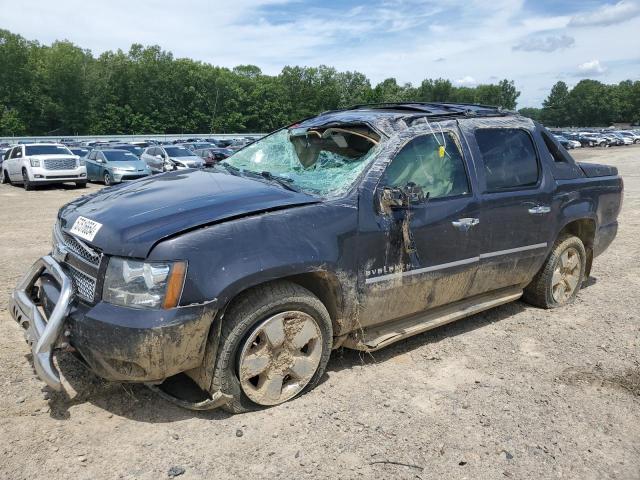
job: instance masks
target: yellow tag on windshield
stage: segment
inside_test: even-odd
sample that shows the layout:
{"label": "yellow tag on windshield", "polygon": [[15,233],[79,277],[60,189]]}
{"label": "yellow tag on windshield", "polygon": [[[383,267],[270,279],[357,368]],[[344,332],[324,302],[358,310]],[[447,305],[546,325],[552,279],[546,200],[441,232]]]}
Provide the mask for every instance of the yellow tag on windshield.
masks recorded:
{"label": "yellow tag on windshield", "polygon": [[445,148],[444,146],[440,146],[439,149],[439,157],[442,158],[445,156]]}

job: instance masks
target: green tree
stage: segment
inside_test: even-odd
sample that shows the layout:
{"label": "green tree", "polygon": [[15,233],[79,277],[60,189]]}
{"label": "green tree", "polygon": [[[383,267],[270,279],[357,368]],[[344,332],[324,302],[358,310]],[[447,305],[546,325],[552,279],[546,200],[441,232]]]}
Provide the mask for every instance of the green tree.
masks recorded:
{"label": "green tree", "polygon": [[388,78],[374,87],[372,94],[372,101],[375,103],[380,103],[401,102],[410,100],[406,94],[406,86],[399,86],[395,78]]}
{"label": "green tree", "polygon": [[530,118],[535,121],[541,121],[541,112],[542,112],[540,108],[525,107],[519,110],[518,113],[523,116]]}
{"label": "green tree", "polygon": [[18,113],[14,110],[5,110],[4,112],[0,112],[0,135],[5,136],[20,136],[26,134],[27,130]]}
{"label": "green tree", "polygon": [[600,82],[595,80],[581,80],[570,92],[565,105],[568,112],[570,111],[571,125],[580,126],[608,126],[615,120],[616,116],[612,89]]}
{"label": "green tree", "polygon": [[499,82],[498,86],[500,90],[499,101],[498,106],[510,110],[515,110],[517,105],[517,100],[521,93],[521,92],[516,89],[515,84],[513,80],[504,79]]}
{"label": "green tree", "polygon": [[567,103],[568,105],[569,90],[567,84],[562,81],[558,81],[552,88],[548,97],[544,100],[541,115],[541,121],[547,125],[555,127],[571,125],[571,120],[568,114]]}

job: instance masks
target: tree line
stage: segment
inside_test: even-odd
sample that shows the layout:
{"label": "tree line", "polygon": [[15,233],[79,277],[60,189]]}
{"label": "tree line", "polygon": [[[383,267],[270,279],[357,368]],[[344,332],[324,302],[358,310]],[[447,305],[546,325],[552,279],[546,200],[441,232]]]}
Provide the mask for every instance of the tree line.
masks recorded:
{"label": "tree line", "polygon": [[640,81],[625,80],[617,84],[607,84],[591,79],[585,79],[577,83],[571,90],[565,82],[559,81],[553,86],[548,96],[544,101],[542,108],[522,108],[520,113],[539,121],[550,127],[588,127],[609,126],[613,123],[625,123],[640,124]]}
{"label": "tree line", "polygon": [[128,51],[108,51],[98,56],[67,41],[44,45],[0,29],[0,135],[130,134],[200,132],[265,132],[323,111],[367,103],[405,101],[449,101],[486,103],[514,110],[519,93],[511,80],[503,80],[496,84],[479,85],[473,88],[455,86],[447,79],[426,79],[417,86],[399,83],[392,77],[373,86],[363,73],[352,71],[341,72],[329,66],[309,67],[287,66],[277,75],[265,75],[257,66],[243,65],[230,69],[184,58],[178,58],[156,46],[132,45]]}
{"label": "tree line", "polygon": [[[389,78],[375,85],[362,73],[354,71],[341,72],[330,66],[309,67],[287,66],[277,75],[266,75],[255,65],[242,65],[229,69],[185,58],[178,58],[157,46],[132,45],[128,51],[107,51],[98,56],[65,40],[46,45],[0,29],[0,135],[80,135],[208,132],[215,133],[269,132],[281,126],[324,111],[366,103],[409,101],[440,101],[487,104],[514,110],[520,94],[513,81],[505,79],[495,84],[483,84],[473,87],[457,86],[447,79],[425,79],[419,85],[399,84],[395,78]],[[557,111],[556,94],[542,110],[523,112],[540,119],[552,111]],[[627,115],[628,111],[618,108],[615,115],[602,117],[606,119]],[[638,87],[636,82],[628,87],[637,96]]]}

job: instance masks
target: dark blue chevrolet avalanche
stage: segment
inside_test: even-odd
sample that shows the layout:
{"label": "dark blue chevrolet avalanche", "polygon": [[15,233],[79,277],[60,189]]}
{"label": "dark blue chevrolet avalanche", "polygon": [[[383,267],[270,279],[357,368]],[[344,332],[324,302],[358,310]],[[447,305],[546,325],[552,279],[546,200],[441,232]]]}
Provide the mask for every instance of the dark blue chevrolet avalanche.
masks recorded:
{"label": "dark blue chevrolet avalanche", "polygon": [[[38,260],[11,296],[11,314],[24,329],[39,377],[55,390],[63,387],[52,356],[59,350],[73,351],[92,371],[108,380],[145,383],[168,399],[191,409],[223,408],[236,413],[286,402],[317,385],[333,349],[340,347],[372,351],[412,335],[519,298],[543,308],[561,307],[574,299],[591,270],[593,259],[607,248],[616,235],[624,185],[614,167],[577,163],[545,128],[514,113],[478,105],[405,103],[363,106],[325,113],[283,128],[242,149],[212,169],[174,171],[106,189],[71,202],[61,209],[54,227],[52,253]],[[189,381],[189,394],[176,386]]]}

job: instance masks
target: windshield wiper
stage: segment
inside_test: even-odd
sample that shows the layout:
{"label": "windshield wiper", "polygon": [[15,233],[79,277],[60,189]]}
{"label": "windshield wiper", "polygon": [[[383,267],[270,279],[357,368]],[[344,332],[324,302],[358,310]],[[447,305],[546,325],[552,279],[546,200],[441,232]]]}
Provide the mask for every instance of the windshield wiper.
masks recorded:
{"label": "windshield wiper", "polygon": [[218,165],[222,166],[226,170],[233,175],[240,176],[241,176],[241,170],[236,167],[232,166],[229,164],[225,162],[220,162],[216,165]]}
{"label": "windshield wiper", "polygon": [[[277,183],[284,188],[291,191],[299,193],[301,191],[290,184],[294,181],[285,177],[275,176],[268,171],[264,171],[259,173],[259,175],[266,179]],[[250,173],[256,173],[255,171]]]}
{"label": "windshield wiper", "polygon": [[249,170],[237,168],[225,162],[217,163],[224,168],[230,173],[237,176],[249,175],[257,177],[261,177],[265,179],[276,183],[289,191],[300,193],[301,190],[292,186],[291,184],[294,180],[284,177],[276,176],[267,171],[257,172]]}

